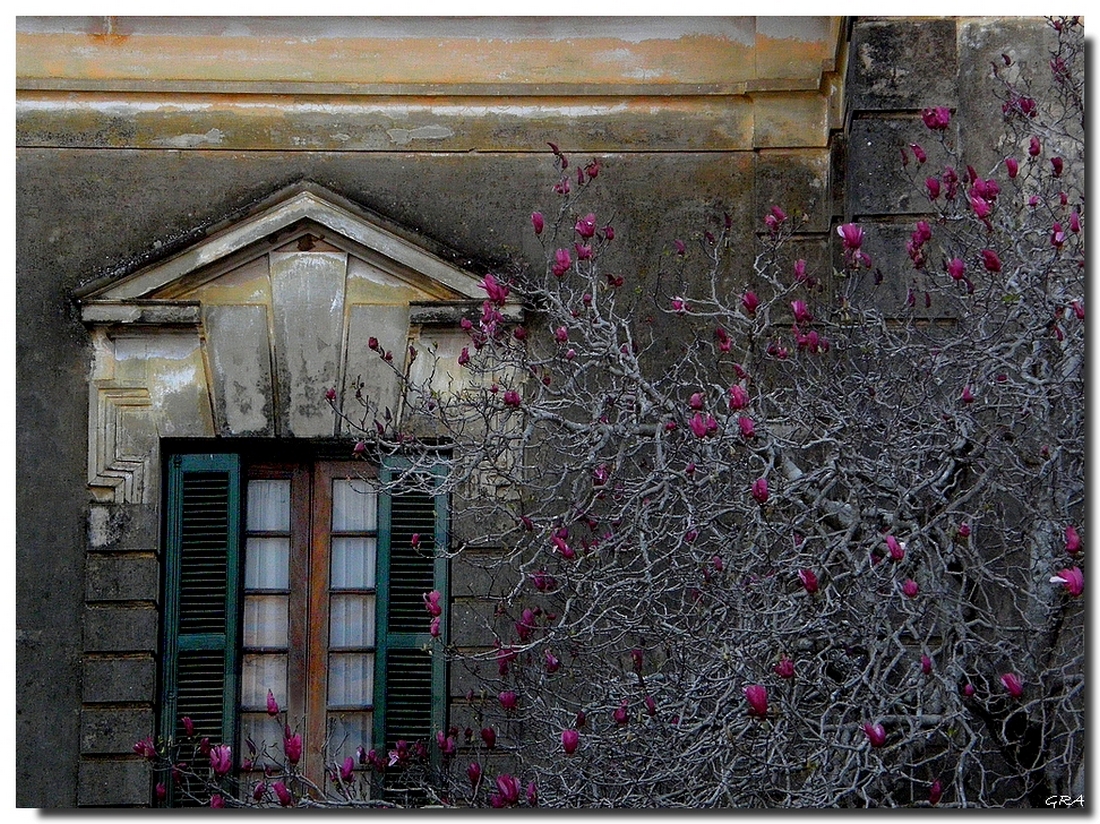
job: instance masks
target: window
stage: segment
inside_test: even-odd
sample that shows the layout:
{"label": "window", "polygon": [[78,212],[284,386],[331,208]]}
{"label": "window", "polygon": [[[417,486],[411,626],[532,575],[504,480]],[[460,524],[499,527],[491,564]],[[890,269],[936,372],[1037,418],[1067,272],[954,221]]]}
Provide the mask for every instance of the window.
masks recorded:
{"label": "window", "polygon": [[[182,717],[191,717],[196,736],[233,744],[238,767],[249,752],[247,741],[282,758],[283,718],[303,737],[302,771],[320,786],[325,779],[325,766],[355,753],[357,747],[389,751],[398,739],[428,741],[435,730],[446,729],[444,656],[434,655],[423,594],[435,588],[446,593],[447,562],[440,549],[447,545],[446,497],[400,484],[402,466],[392,461],[373,471],[364,462],[326,461],[283,463],[247,460],[236,454],[180,454],[170,458],[167,475],[164,634],[161,699],[161,733],[183,738]],[[274,719],[266,712],[269,689],[285,713]],[[262,772],[240,776],[258,780]]]}

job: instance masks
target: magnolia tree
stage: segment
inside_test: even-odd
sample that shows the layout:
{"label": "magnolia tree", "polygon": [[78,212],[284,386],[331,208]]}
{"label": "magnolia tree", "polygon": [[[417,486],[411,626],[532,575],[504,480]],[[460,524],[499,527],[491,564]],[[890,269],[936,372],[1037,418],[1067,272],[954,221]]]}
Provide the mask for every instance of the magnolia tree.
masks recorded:
{"label": "magnolia tree", "polygon": [[[435,642],[455,673],[478,662],[483,682],[467,696],[475,720],[394,753],[363,751],[360,764],[333,764],[329,794],[302,787],[289,799],[264,786],[255,803],[359,803],[370,779],[400,761],[431,802],[459,805],[766,807],[1039,805],[1080,785],[1084,737],[1082,515],[1084,503],[1084,244],[1082,31],[1076,20],[1056,20],[1057,50],[1029,84],[1007,57],[993,70],[1004,127],[994,168],[977,168],[964,152],[949,108],[924,110],[927,139],[900,148],[900,168],[928,203],[907,244],[909,271],[884,269],[871,226],[839,225],[836,269],[816,272],[792,252],[799,204],[775,204],[761,219],[753,270],[729,275],[731,227],[728,216],[673,244],[664,265],[683,291],[640,288],[616,262],[623,238],[601,216],[598,162],[579,165],[554,148],[553,206],[529,225],[545,249],[546,271],[485,276],[482,312],[462,325],[470,339],[455,362],[434,361],[426,372],[461,376],[450,393],[407,379],[401,428],[363,396],[336,411],[363,428],[356,454],[414,457],[406,486],[443,440],[454,447],[444,487],[472,539],[450,549],[458,556],[470,545],[498,548],[487,565],[500,601],[484,624],[497,635],[492,650],[464,653]],[[425,593],[425,627],[449,618],[439,593]],[[223,789],[221,803],[251,803],[255,788]],[[505,306],[518,295],[528,309],[522,325],[508,319]],[[222,778],[220,755],[210,749],[210,779]]]}

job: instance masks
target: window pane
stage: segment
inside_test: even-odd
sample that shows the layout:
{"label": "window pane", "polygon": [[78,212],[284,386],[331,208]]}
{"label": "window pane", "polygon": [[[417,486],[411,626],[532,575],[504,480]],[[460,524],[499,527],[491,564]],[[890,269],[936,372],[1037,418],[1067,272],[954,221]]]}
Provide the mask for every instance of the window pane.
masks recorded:
{"label": "window pane", "polygon": [[370,707],[373,703],[373,687],[374,655],[369,653],[330,653],[329,658],[328,687],[328,705],[338,707],[353,706]]}
{"label": "window pane", "polygon": [[375,588],[376,538],[370,537],[334,537],[332,539],[331,570],[331,588],[336,589],[371,589]]}
{"label": "window pane", "polygon": [[244,654],[242,664],[241,697],[242,709],[262,709],[266,711],[267,690],[271,690],[280,707],[285,709],[287,692],[287,655],[277,654]]}
{"label": "window pane", "polygon": [[373,646],[375,642],[375,597],[371,595],[333,595],[330,602],[330,646],[336,648]]}
{"label": "window pane", "polygon": [[290,531],[290,479],[283,480],[252,480],[248,481],[247,526],[248,531]]}
{"label": "window pane", "polygon": [[338,479],[333,481],[332,531],[372,531],[376,529],[376,522],[377,497],[375,492],[366,481],[355,479]]}
{"label": "window pane", "polygon": [[271,595],[259,596],[251,595],[245,597],[244,607],[243,636],[244,647],[278,647],[285,648],[287,644],[288,597],[284,595]]}
{"label": "window pane", "polygon": [[[271,717],[265,713],[241,713],[240,743],[237,750],[239,763],[248,758],[253,758],[255,767],[261,768],[281,761],[283,757],[283,729],[278,717]],[[257,749],[254,757],[250,754],[247,744],[250,738]]]}
{"label": "window pane", "polygon": [[270,538],[248,537],[246,541],[245,589],[289,589],[289,538]]}
{"label": "window pane", "polygon": [[329,713],[328,728],[328,760],[339,764],[350,755],[358,762],[356,748],[361,745],[368,753],[372,746],[372,732],[373,718],[370,712]]}

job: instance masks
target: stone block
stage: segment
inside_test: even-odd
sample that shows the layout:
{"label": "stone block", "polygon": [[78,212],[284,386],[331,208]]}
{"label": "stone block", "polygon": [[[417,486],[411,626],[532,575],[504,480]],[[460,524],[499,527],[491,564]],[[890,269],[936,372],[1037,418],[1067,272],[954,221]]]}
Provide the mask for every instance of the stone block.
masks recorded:
{"label": "stone block", "polygon": [[113,709],[88,707],[83,710],[81,718],[81,752],[92,754],[130,754],[134,742],[155,733],[155,719],[151,708],[133,708]]}
{"label": "stone block", "polygon": [[764,229],[763,220],[773,205],[779,205],[795,222],[796,230],[802,232],[828,232],[831,213],[830,177],[830,154],[826,148],[799,150],[773,150],[760,152],[756,164],[754,192],[755,201],[754,230]]}
{"label": "stone block", "polygon": [[[925,193],[924,181],[927,177],[940,175],[947,160],[945,153],[916,114],[910,117],[858,119],[851,124],[846,187],[848,198],[848,213],[855,215],[912,215],[929,213],[932,208]],[[924,164],[917,163],[907,146],[915,142],[924,149],[928,159]],[[904,147],[909,155],[909,166],[903,166],[901,152]]]}
{"label": "stone block", "polygon": [[83,806],[148,806],[151,801],[151,782],[149,766],[145,761],[136,758],[128,760],[82,760],[79,769],[78,805]]}
{"label": "stone block", "polygon": [[956,44],[956,24],[954,20],[944,19],[881,18],[858,21],[852,33],[846,89],[849,95],[849,105],[852,110],[882,110],[919,109],[930,106],[955,106],[958,51]]}
{"label": "stone block", "polygon": [[159,566],[156,558],[151,555],[108,553],[93,553],[88,555],[86,574],[86,598],[87,602],[108,601],[157,601],[159,597]]}
{"label": "stone block", "polygon": [[88,518],[88,543],[91,548],[118,551],[135,551],[154,552],[159,544],[159,521],[156,506],[141,504],[95,504],[90,507]]}
{"label": "stone block", "polygon": [[84,645],[86,652],[155,652],[157,648],[157,611],[151,607],[126,608],[104,607],[90,607],[85,610]]}
{"label": "stone block", "polygon": [[83,677],[83,701],[90,704],[153,702],[156,682],[156,664],[152,657],[135,657],[131,658],[85,658]]}
{"label": "stone block", "polygon": [[452,597],[461,599],[466,598],[488,598],[502,596],[516,585],[518,575],[517,571],[507,566],[500,566],[499,556],[487,553],[464,551],[451,560],[450,588]]}
{"label": "stone block", "polygon": [[495,602],[483,600],[457,601],[452,604],[452,612],[450,626],[450,639],[452,644],[461,647],[491,647],[498,638],[506,639],[512,636],[510,624],[503,619],[494,616]]}

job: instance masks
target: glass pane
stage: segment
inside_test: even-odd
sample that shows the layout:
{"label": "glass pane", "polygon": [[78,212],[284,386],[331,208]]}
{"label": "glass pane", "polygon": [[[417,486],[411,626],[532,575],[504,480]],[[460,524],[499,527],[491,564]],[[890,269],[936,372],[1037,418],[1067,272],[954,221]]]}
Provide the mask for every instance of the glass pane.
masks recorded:
{"label": "glass pane", "polygon": [[284,480],[249,480],[248,485],[247,516],[247,530],[252,531],[290,531],[290,479]]}
{"label": "glass pane", "polygon": [[336,589],[371,589],[375,588],[376,537],[332,537],[331,572],[331,588]]}
{"label": "glass pane", "polygon": [[371,707],[373,703],[373,687],[374,655],[370,653],[330,653],[329,658],[328,687],[328,705],[337,707],[354,706]]}
{"label": "glass pane", "polygon": [[366,481],[355,479],[338,479],[333,481],[332,531],[372,531],[376,529],[377,495]]}
{"label": "glass pane", "polygon": [[244,598],[243,644],[247,647],[286,647],[288,632],[288,595],[269,595],[261,596],[249,595]]}
{"label": "glass pane", "polygon": [[271,690],[281,709],[285,707],[287,692],[286,686],[287,678],[287,656],[283,654],[244,654],[242,663],[241,702],[242,709],[261,709],[266,711],[267,692]]}
{"label": "glass pane", "polygon": [[289,538],[270,538],[248,537],[246,541],[245,589],[289,589]]}
{"label": "glass pane", "polygon": [[340,764],[349,756],[355,758],[358,764],[356,748],[361,745],[368,753],[372,746],[372,732],[373,718],[371,712],[342,712],[329,714],[327,760]]}
{"label": "glass pane", "polygon": [[371,595],[332,595],[330,602],[330,646],[334,648],[374,646],[375,641],[375,597]]}
{"label": "glass pane", "polygon": [[[278,717],[271,717],[265,713],[242,713],[240,717],[241,728],[240,733],[240,742],[237,749],[239,761],[251,758],[257,768],[280,762],[282,758],[283,727]],[[256,748],[255,756],[251,754],[247,742],[251,739]]]}

